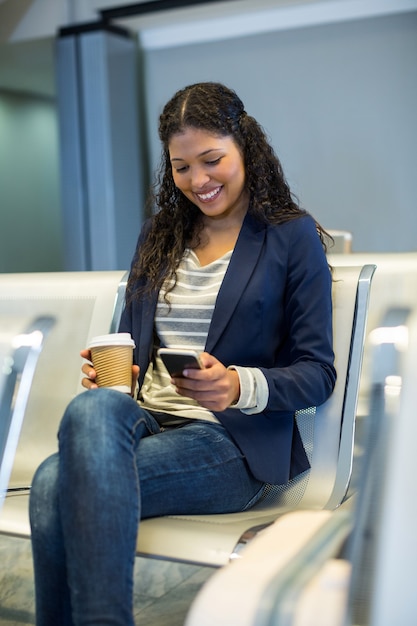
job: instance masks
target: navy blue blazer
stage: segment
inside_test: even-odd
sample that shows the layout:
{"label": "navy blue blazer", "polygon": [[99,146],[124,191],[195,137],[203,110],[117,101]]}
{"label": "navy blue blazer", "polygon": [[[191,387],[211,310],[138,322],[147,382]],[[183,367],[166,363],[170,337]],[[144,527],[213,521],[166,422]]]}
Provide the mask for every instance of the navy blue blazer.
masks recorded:
{"label": "navy blue blazer", "polygon": [[[230,409],[215,414],[244,454],[254,476],[264,482],[281,485],[310,466],[294,418],[294,411],[322,404],[332,392],[336,378],[332,340],[331,277],[326,258],[312,218],[304,216],[281,225],[264,224],[247,213],[216,301],[205,349],[225,365],[235,365],[259,367],[267,379],[269,390],[269,400],[263,413],[247,415],[236,409]],[[131,333],[136,343],[135,361],[140,367],[140,385],[152,357],[154,320],[157,298],[156,292],[151,298],[134,298],[125,305],[119,331]],[[140,254],[140,237],[136,254]]]}

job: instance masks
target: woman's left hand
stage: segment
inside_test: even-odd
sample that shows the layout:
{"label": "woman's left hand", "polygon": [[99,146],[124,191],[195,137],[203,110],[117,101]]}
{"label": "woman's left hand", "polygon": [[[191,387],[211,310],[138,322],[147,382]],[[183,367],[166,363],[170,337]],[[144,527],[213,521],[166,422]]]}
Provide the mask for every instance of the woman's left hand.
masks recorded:
{"label": "woman's left hand", "polygon": [[236,371],[227,369],[224,365],[213,356],[208,353],[204,352],[200,354],[200,359],[203,365],[203,369],[194,369],[184,370],[184,376],[173,378],[172,381],[176,388],[177,393],[183,396],[189,397],[195,400],[202,406],[212,411],[223,411],[238,400],[240,395],[240,388],[239,377]]}

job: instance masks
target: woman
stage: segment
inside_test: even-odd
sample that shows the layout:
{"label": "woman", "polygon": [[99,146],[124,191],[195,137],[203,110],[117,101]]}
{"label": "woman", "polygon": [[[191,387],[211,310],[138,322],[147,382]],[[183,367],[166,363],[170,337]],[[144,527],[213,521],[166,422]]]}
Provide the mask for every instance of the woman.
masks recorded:
{"label": "woman", "polygon": [[[266,483],[281,484],[308,468],[308,462],[294,418],[295,411],[324,402],[332,392],[336,376],[333,364],[331,314],[331,278],[325,255],[322,229],[293,199],[278,160],[258,123],[247,114],[237,94],[219,83],[199,83],[178,91],[164,108],[158,128],[164,152],[153,201],[158,210],[142,230],[132,264],[120,332],[131,332],[136,344],[133,373],[139,389],[137,400],[112,390],[96,389],[79,395],[69,404],[59,430],[59,453],[44,461],[34,477],[30,502],[38,626],[76,624],[132,625],[133,571],[137,530],[141,518],[170,514],[201,514],[240,511],[250,508],[261,498]],[[188,370],[172,381],[156,352],[160,346],[191,348],[201,352],[202,370]],[[97,388],[89,352],[84,350],[84,387]]]}

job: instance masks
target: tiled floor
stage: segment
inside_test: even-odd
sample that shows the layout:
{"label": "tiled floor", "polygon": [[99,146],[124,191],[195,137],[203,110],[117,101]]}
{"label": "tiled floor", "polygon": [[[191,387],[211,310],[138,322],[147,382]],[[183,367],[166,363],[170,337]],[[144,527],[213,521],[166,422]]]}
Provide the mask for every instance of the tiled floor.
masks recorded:
{"label": "tiled floor", "polygon": [[[187,612],[194,597],[206,580],[214,573],[214,569],[176,563],[137,558],[135,570],[135,619],[137,626],[183,626]],[[35,625],[33,577],[30,544],[28,540],[0,535],[0,626],[31,626]]]}

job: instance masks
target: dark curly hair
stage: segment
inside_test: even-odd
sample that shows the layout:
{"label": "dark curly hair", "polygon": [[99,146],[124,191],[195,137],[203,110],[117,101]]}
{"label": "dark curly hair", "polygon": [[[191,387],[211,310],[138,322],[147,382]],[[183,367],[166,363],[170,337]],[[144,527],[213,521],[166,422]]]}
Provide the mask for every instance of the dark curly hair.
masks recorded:
{"label": "dark curly hair", "polygon": [[[269,142],[263,129],[255,119],[247,113],[241,100],[234,91],[220,83],[204,82],[191,85],[179,90],[165,106],[159,120],[159,136],[162,143],[162,156],[150,199],[152,209],[157,209],[146,237],[133,264],[129,282],[131,290],[138,279],[148,292],[160,288],[165,279],[176,276],[176,270],[186,248],[192,242],[199,242],[199,234],[202,228],[201,212],[174,184],[169,153],[169,143],[172,137],[188,128],[202,129],[215,135],[232,137],[242,154],[245,170],[245,182],[249,197],[249,212],[263,222],[279,224],[306,214],[305,210],[301,209],[290,190],[280,162]],[[317,230],[325,250],[325,232],[316,221]]]}

